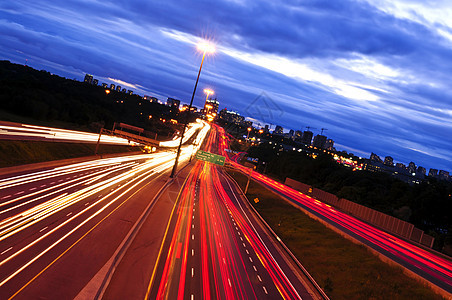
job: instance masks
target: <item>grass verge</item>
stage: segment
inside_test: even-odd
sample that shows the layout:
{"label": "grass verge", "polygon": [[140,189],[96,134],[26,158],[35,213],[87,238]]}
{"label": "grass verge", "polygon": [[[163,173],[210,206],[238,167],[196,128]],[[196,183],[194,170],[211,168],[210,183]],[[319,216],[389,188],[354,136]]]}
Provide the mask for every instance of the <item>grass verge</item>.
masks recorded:
{"label": "grass verge", "polygon": [[[416,280],[404,274],[402,268],[388,265],[370,252],[365,246],[356,244],[342,237],[338,234],[286,202],[282,197],[274,193],[255,182],[251,180],[246,197],[251,200],[258,198],[259,202],[250,201],[260,214],[311,274],[331,299],[443,299],[429,288]],[[247,180],[243,174],[233,171],[228,171],[244,190]]]}
{"label": "grass verge", "polygon": [[[0,168],[40,162],[64,159],[80,157],[94,155],[96,144],[92,144],[49,142],[21,141],[4,140],[0,140]],[[107,154],[127,152],[139,151],[139,147],[109,145],[99,145],[98,154]]]}

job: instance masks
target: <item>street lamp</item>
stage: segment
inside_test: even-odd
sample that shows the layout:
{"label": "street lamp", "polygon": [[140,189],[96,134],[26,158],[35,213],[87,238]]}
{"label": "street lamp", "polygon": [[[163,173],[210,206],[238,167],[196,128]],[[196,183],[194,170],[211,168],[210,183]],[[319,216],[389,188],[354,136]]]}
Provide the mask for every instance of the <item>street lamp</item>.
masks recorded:
{"label": "street lamp", "polygon": [[[203,64],[206,54],[215,52],[215,46],[206,42],[204,42],[197,45],[197,49],[203,52],[202,60],[199,69],[196,81],[191,99],[188,110],[190,112],[198,83]],[[189,113],[187,113],[182,131],[180,143],[178,147],[177,153],[175,161],[170,177],[174,178],[176,171],[183,141],[183,139],[186,128],[188,121]]]}
{"label": "street lamp", "polygon": [[247,129],[248,132],[247,137],[247,141],[249,138],[249,134],[252,129],[253,128],[249,127]]}

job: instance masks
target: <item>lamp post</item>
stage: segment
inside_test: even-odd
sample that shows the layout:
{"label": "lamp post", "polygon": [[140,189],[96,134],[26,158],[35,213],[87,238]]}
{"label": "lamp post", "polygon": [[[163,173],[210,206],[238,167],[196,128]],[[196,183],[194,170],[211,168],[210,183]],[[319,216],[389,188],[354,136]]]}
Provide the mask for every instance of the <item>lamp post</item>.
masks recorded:
{"label": "lamp post", "polygon": [[247,141],[249,138],[250,131],[253,129],[250,127],[248,127],[247,130],[248,131],[247,136]]}
{"label": "lamp post", "polygon": [[182,130],[180,143],[177,150],[177,153],[175,161],[170,177],[174,178],[176,172],[182,144],[183,144],[183,139],[186,128],[188,121],[189,114],[191,110],[192,105],[195,94],[199,79],[206,53],[213,53],[215,50],[214,46],[205,42],[204,43],[198,44],[197,48],[203,52],[202,60],[199,69],[196,81],[191,99],[188,109],[188,112],[185,119],[184,125]]}

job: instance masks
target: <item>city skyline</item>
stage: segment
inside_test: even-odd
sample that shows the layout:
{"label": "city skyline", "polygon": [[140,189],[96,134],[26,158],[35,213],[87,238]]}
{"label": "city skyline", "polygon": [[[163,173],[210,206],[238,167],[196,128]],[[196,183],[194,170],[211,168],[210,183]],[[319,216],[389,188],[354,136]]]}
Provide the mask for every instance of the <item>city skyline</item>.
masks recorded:
{"label": "city skyline", "polygon": [[144,4],[136,0],[121,4],[112,1],[57,4],[48,1],[0,3],[0,29],[5,41],[0,47],[0,57],[16,63],[27,64],[38,69],[45,69],[62,76],[79,80],[87,73],[92,74],[102,82],[111,82],[144,95],[153,95],[160,98],[173,97],[186,102],[190,97],[200,57],[194,46],[200,38],[212,38],[217,45],[217,55],[207,58],[194,104],[201,108],[204,98],[201,89],[212,87],[227,108],[247,116],[245,103],[251,103],[264,92],[283,112],[278,125],[302,131],[306,126],[330,128],[338,147],[366,158],[373,152],[407,163],[413,161],[427,168],[451,170],[452,127],[450,120],[452,108],[447,86],[451,71],[447,69],[452,46],[452,25],[447,17],[452,8],[446,1],[435,3],[434,9],[417,1],[366,1],[362,0],[312,4],[259,2],[221,1],[208,5],[204,2]]}

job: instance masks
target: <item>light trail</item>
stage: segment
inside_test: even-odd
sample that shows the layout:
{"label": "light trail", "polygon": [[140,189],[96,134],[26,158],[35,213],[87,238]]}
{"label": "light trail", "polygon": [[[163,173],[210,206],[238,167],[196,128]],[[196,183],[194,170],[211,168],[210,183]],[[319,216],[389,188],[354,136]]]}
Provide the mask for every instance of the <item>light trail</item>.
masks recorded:
{"label": "light trail", "polygon": [[[299,294],[255,229],[249,218],[242,215],[246,212],[240,206],[237,197],[233,200],[230,195],[232,187],[225,184],[226,178],[221,177],[217,167],[207,163],[197,162],[189,174],[178,197],[177,212],[167,225],[174,224],[173,235],[162,244],[168,243],[166,255],[159,262],[161,273],[156,275],[161,279],[151,288],[146,297],[160,299],[184,299],[188,297],[207,299],[256,299],[269,296],[286,299],[301,299]],[[225,145],[224,141],[220,140],[216,130],[213,130],[207,139],[205,151],[214,152],[217,144],[219,153],[224,153]],[[199,288],[200,294],[194,292]],[[196,271],[190,266],[196,266]]]}
{"label": "light trail", "polygon": [[[277,192],[282,195],[295,204],[317,214],[332,224],[344,231],[356,236],[362,241],[368,242],[375,249],[383,250],[394,257],[388,256],[392,259],[395,258],[402,262],[415,272],[422,271],[423,277],[430,281],[434,280],[436,285],[440,285],[444,289],[451,293],[452,289],[452,262],[444,258],[381,230],[342,212],[337,210],[326,204],[265,176],[256,172],[252,172],[252,179]],[[247,175],[249,174],[249,169],[233,161],[228,162],[242,172]]]}
{"label": "light trail", "polygon": [[[10,284],[11,280],[25,273],[28,268],[43,257],[55,252],[58,245],[77,234],[82,234],[82,230],[93,230],[87,227],[97,217],[104,214],[108,216],[122,205],[129,199],[128,194],[134,194],[155,179],[169,171],[174,164],[175,152],[161,152],[159,153],[135,155],[97,160],[63,166],[47,170],[0,179],[0,206],[4,207],[0,213],[0,241],[2,246],[0,260],[0,266],[3,270],[0,276],[0,288]],[[196,128],[198,145],[194,147],[190,145],[182,147],[180,162],[187,162],[193,151],[199,148],[210,127],[200,123],[202,127]],[[22,193],[16,193],[19,188],[23,191],[29,191]],[[23,245],[17,247],[17,241]]]}

